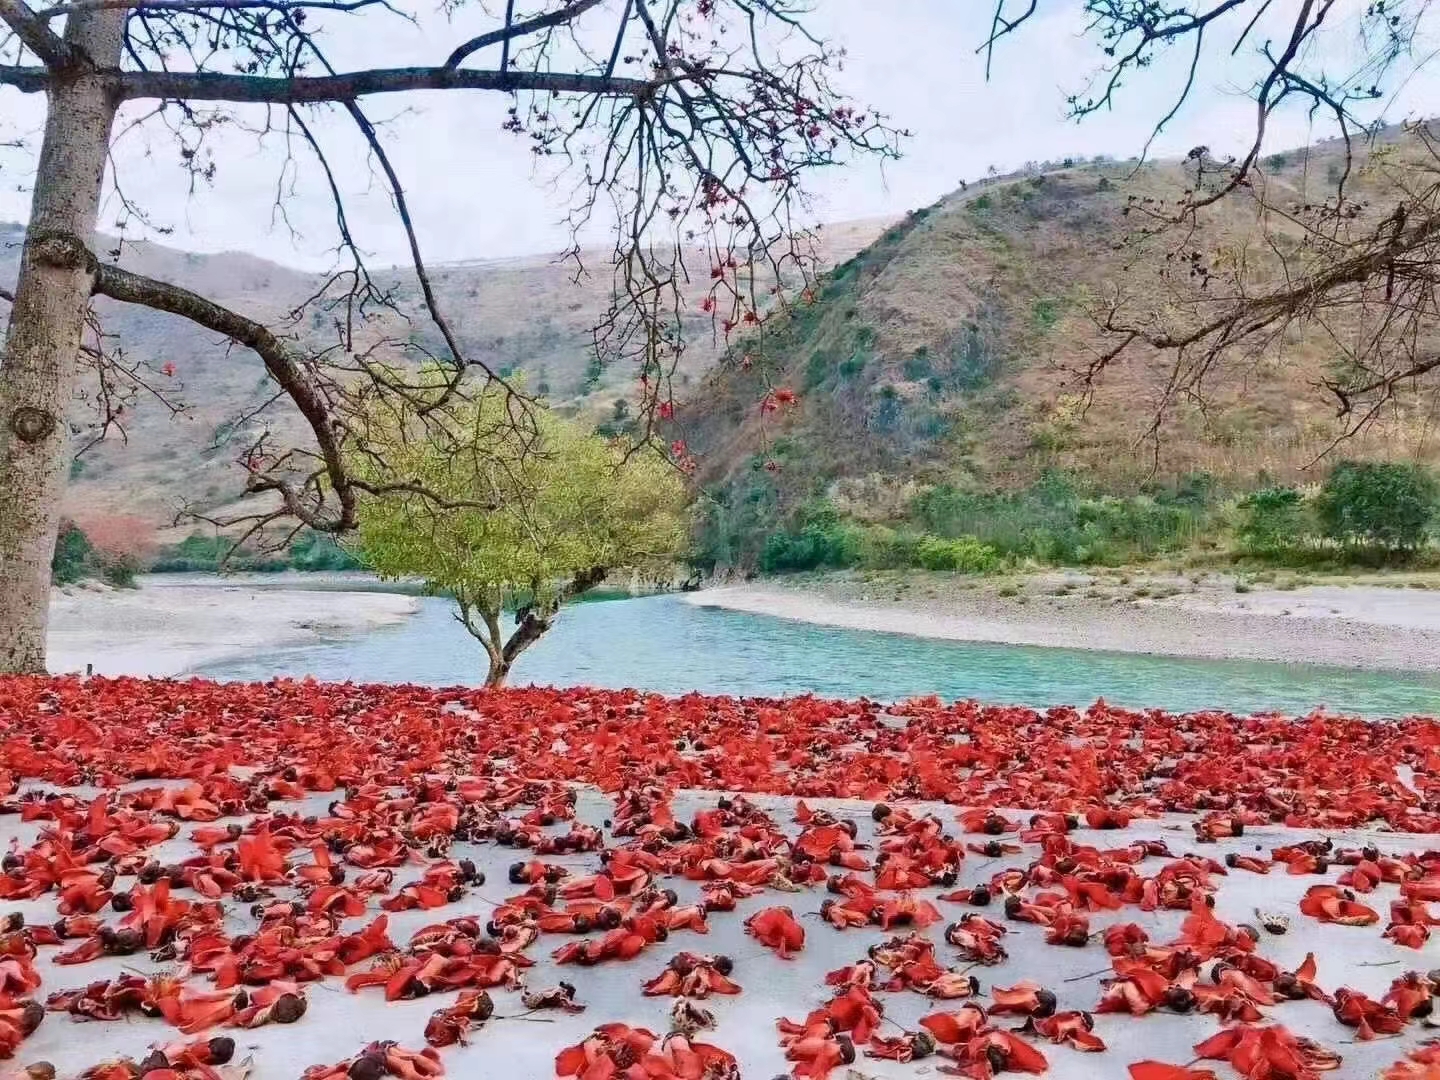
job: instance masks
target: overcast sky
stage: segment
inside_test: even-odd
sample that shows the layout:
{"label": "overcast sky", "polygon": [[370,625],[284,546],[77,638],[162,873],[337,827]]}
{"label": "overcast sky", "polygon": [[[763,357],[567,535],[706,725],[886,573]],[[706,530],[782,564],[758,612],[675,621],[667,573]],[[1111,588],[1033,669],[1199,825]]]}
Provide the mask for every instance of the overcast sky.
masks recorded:
{"label": "overcast sky", "polygon": [[[903,159],[883,167],[868,160],[818,179],[819,218],[837,220],[896,214],[933,201],[993,165],[1006,172],[1029,160],[1104,153],[1122,158],[1137,154],[1183,80],[1186,58],[1176,53],[1125,91],[1115,111],[1077,124],[1065,119],[1065,94],[1081,89],[1099,57],[1093,41],[1082,38],[1079,0],[1050,0],[1030,27],[999,50],[989,83],[976,48],[989,29],[989,0],[817,0],[813,26],[848,50],[844,89],[914,132]],[[371,100],[373,113],[394,119],[384,134],[408,191],[418,230],[430,261],[481,259],[558,250],[566,242],[564,193],[535,176],[524,142],[499,130],[509,99],[497,94],[450,92]],[[274,212],[279,154],[260,149],[253,137],[236,131],[221,139],[217,176],[191,193],[170,141],[130,136],[116,148],[117,171],[126,191],[174,233],[163,242],[198,251],[242,250],[286,263],[323,269],[333,240],[333,212],[317,171],[308,168],[286,191],[287,226]],[[1203,69],[1190,103],[1154,145],[1155,155],[1180,154],[1202,142],[1218,152],[1240,148],[1253,134],[1253,106],[1245,96],[1247,69],[1221,55]],[[364,64],[435,63],[465,34],[440,16],[421,19],[419,26],[368,14],[352,21],[364,27],[364,37],[337,40],[337,54]],[[337,121],[322,133],[333,145],[350,147],[354,227],[364,246],[381,262],[404,261],[405,245],[383,192],[373,189],[348,126]],[[28,201],[27,156],[13,153],[0,159],[0,220],[24,220]],[[0,87],[0,139],[27,133],[37,142],[43,101]],[[1427,74],[1411,80],[1386,108],[1389,119],[1436,114],[1440,83]],[[1270,151],[1305,143],[1312,131],[1299,110],[1280,119],[1266,147]],[[104,210],[111,226],[126,213],[113,195]]]}

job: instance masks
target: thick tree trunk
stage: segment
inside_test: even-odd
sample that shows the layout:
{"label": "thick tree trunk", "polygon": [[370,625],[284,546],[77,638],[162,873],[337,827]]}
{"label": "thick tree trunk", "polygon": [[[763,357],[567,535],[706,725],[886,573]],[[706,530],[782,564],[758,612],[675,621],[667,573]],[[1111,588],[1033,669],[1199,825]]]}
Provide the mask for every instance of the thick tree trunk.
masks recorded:
{"label": "thick tree trunk", "polygon": [[110,8],[69,15],[64,38],[80,58],[66,70],[53,72],[46,125],[16,293],[0,366],[0,673],[44,672],[51,562],[69,464],[67,413],[77,378],[79,348],[93,280],[92,263],[85,253],[92,245],[116,104],[95,70],[118,67],[125,10]]}

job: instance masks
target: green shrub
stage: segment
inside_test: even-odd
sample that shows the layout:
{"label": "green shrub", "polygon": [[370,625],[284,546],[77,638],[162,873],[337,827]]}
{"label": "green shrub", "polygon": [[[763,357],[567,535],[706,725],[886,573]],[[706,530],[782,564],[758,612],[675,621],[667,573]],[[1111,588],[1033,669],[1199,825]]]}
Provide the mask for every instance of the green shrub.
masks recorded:
{"label": "green shrub", "polygon": [[817,349],[809,356],[804,373],[803,386],[805,390],[813,390],[822,384],[832,368],[832,358],[824,351]]}
{"label": "green shrub", "polygon": [[268,573],[292,569],[304,571],[344,571],[362,569],[362,564],[350,552],[340,546],[332,536],[304,529],[284,551],[265,552],[243,549],[232,552],[233,540],[223,536],[194,533],[161,553],[151,564],[151,572],[217,572],[221,570]]}
{"label": "green shrub", "polygon": [[351,552],[340,546],[331,535],[307,530],[299,536],[289,547],[286,560],[291,568],[304,571],[344,571],[360,569],[363,565]]}
{"label": "green shrub", "polygon": [[877,401],[870,417],[869,424],[873,431],[883,433],[896,431],[899,427],[905,412],[905,403],[894,386],[890,384],[885,384],[880,387]]}
{"label": "green shrub", "polygon": [[1308,522],[1303,497],[1299,491],[1291,487],[1270,487],[1250,494],[1240,502],[1241,519],[1237,529],[1237,536],[1244,552],[1262,556],[1275,554],[1302,545],[1306,538]]}
{"label": "green shrub", "polygon": [[1421,466],[1409,463],[1343,461],[1333,468],[1316,500],[1316,511],[1325,536],[1345,544],[1370,546],[1390,552],[1415,550],[1424,542],[1436,508],[1436,484],[1433,476]]}
{"label": "green shrub", "polygon": [[905,569],[919,565],[918,547],[922,538],[911,531],[899,531],[883,526],[873,526],[864,532],[861,550],[862,566],[875,569]]}
{"label": "green shrub", "polygon": [[108,584],[116,588],[137,588],[136,575],[140,568],[134,560],[127,558],[105,559],[99,567],[99,576]]}
{"label": "green shrub", "polygon": [[1163,484],[1149,485],[1143,490],[1159,502],[1197,509],[1206,509],[1217,501],[1221,493],[1215,478],[1206,471],[1194,471],[1181,476],[1172,487]]}
{"label": "green shrub", "polygon": [[921,567],[931,570],[950,570],[954,569],[950,542],[941,538],[927,535],[919,540],[916,551],[917,558]]}
{"label": "green shrub", "polygon": [[136,588],[136,575],[142,569],[140,557],[134,554],[116,554],[99,549],[78,525],[67,520],[61,524],[52,558],[52,583],[59,585],[73,584],[82,580],[98,578],[117,588]]}
{"label": "green shrub", "polygon": [[1059,565],[1114,565],[1186,548],[1212,524],[1208,496],[1195,485],[1126,497],[1084,495],[1073,476],[1052,470],[1030,487],[1019,491],[970,493],[943,484],[928,490],[912,501],[910,511],[925,531],[944,537],[973,537],[1001,554]]}
{"label": "green shrub", "polygon": [[766,572],[784,572],[820,569],[841,569],[860,565],[865,533],[858,527],[842,520],[832,506],[822,502],[805,509],[799,530],[774,533],[767,538],[759,557],[759,568]]}
{"label": "green shrub", "polygon": [[1062,311],[1063,301],[1055,297],[1043,297],[1037,299],[1032,303],[1031,318],[1032,323],[1037,330],[1043,333],[1052,330],[1058,322]]}
{"label": "green shrub", "polygon": [[950,343],[949,348],[951,382],[961,391],[975,391],[989,384],[1001,370],[1003,357],[998,350],[990,347],[977,324],[973,322],[967,322]]}
{"label": "green shrub", "polygon": [[921,346],[910,356],[905,359],[903,366],[904,377],[909,381],[920,381],[931,376],[933,370],[927,347]]}
{"label": "green shrub", "polygon": [[95,551],[85,533],[71,521],[66,520],[61,523],[52,560],[52,582],[58,585],[71,584],[94,575]]}
{"label": "green shrub", "polygon": [[838,527],[831,529],[813,525],[804,527],[797,533],[777,533],[769,537],[761,553],[759,563],[761,571],[780,572],[803,571],[825,568],[838,569],[856,566],[859,561],[861,540],[859,532],[852,527]]}
{"label": "green shrub", "polygon": [[592,356],[588,362],[584,377],[583,386],[586,391],[594,390],[598,385],[604,373],[603,363],[598,356]]}
{"label": "green shrub", "polygon": [[917,545],[916,552],[920,567],[931,570],[946,570],[967,573],[985,573],[997,567],[1000,560],[995,549],[970,537],[949,540],[929,535],[921,537]]}
{"label": "green shrub", "polygon": [[156,572],[174,572],[213,571],[217,569],[225,552],[229,546],[228,542],[217,536],[207,536],[197,533],[193,533],[182,541],[161,552],[151,567]]}
{"label": "green shrub", "polygon": [[[916,568],[983,573],[1009,562],[1031,561],[1047,565],[1112,567],[1195,550],[1198,544],[1217,552],[1219,537],[1233,535],[1235,553],[1298,569],[1377,561],[1423,547],[1436,523],[1437,483],[1427,471],[1412,465],[1340,463],[1331,473],[1320,496],[1308,499],[1297,489],[1271,484],[1236,501],[1207,473],[1194,473],[1171,481],[1147,483],[1138,494],[1104,495],[1082,475],[1049,469],[1031,486],[1016,490],[972,490],[944,483],[924,489],[887,525],[864,525],[842,519],[831,505],[819,502],[788,518],[781,512],[775,483],[757,457],[750,492],[742,499],[736,487],[723,517],[711,515],[698,535],[707,566],[756,567],[767,571],[854,567],[893,570]],[[911,435],[929,430],[933,409],[919,398],[902,412],[903,399],[892,385],[876,386],[870,422],[876,430],[900,422]]]}

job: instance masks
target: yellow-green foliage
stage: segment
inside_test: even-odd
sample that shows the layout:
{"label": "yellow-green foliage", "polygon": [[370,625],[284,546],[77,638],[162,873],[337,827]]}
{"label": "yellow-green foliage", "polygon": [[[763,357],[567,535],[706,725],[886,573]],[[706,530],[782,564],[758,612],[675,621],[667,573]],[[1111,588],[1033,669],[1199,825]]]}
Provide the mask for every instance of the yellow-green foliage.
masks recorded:
{"label": "yellow-green foliage", "polygon": [[[384,577],[421,577],[435,591],[446,591],[481,611],[498,611],[506,598],[519,593],[535,604],[563,599],[570,581],[602,571],[652,568],[670,563],[686,535],[685,489],[674,468],[646,447],[631,453],[536,405],[526,408],[495,389],[420,417],[371,416],[368,440],[380,453],[355,464],[377,482],[412,481],[445,502],[408,492],[369,498],[361,507],[357,545],[362,559]],[[375,457],[384,462],[384,476],[376,475]]]}

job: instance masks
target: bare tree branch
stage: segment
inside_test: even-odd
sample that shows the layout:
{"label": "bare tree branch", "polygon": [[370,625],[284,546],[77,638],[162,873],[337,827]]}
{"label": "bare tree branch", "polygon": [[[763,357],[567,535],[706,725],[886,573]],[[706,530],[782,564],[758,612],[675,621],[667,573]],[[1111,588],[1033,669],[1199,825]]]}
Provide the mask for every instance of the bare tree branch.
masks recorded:
{"label": "bare tree branch", "polygon": [[[639,96],[654,92],[655,84],[646,80],[571,73],[518,73],[438,67],[359,70],[328,76],[269,77],[210,72],[125,71],[109,74],[114,92],[121,100],[155,99],[270,104],[292,104],[350,101],[363,96],[421,90],[522,90],[549,93],[571,93],[613,96]],[[0,68],[0,79],[27,91],[44,88],[24,79],[7,79]]]}
{"label": "bare tree branch", "polygon": [[[508,21],[500,28],[472,38],[455,49],[447,59],[444,66],[448,68],[458,67],[465,59],[476,52],[495,44],[503,43],[507,45],[514,39],[527,36],[548,28],[561,26],[570,23],[588,10],[599,5],[605,0],[571,0],[566,5],[552,12],[513,24]],[[508,65],[502,62],[501,71],[507,70]]]}
{"label": "bare tree branch", "polygon": [[[347,101],[345,107],[361,132],[384,173],[410,249],[412,265],[421,289],[427,311],[443,338],[450,354],[449,361],[456,374],[451,383],[451,392],[457,386],[467,364],[464,352],[450,324],[442,312],[426,266],[400,179],[371,122],[356,102]],[[499,383],[513,396],[516,392],[509,382],[485,365],[477,362],[488,378]],[[444,403],[448,394],[427,404],[426,408],[434,408]]]}
{"label": "bare tree branch", "polygon": [[254,350],[262,359],[267,371],[309,424],[340,509],[334,517],[321,517],[314,506],[307,506],[293,487],[281,480],[266,487],[278,491],[290,514],[319,531],[338,532],[353,527],[357,495],[344,466],[340,435],[330,410],[306,373],[304,360],[285,342],[264,325],[186,289],[95,260],[95,294],[179,315]]}
{"label": "bare tree branch", "polygon": [[989,37],[977,50],[984,52],[986,58],[985,67],[985,78],[990,79],[995,45],[999,39],[1015,31],[1024,23],[1033,16],[1037,9],[1037,0],[1026,0],[1027,6],[1023,11],[1011,17],[1006,16],[1007,5],[1005,0],[998,0],[993,14],[991,31]]}
{"label": "bare tree branch", "polygon": [[27,93],[44,92],[50,86],[51,76],[48,68],[33,66],[0,65],[0,85],[8,85]]}
{"label": "bare tree branch", "polygon": [[[260,354],[277,392],[243,409],[245,493],[274,495],[279,501],[219,522],[254,537],[286,515],[329,533],[351,527],[359,495],[427,494],[412,478],[390,474],[367,441],[367,414],[407,414],[418,436],[447,440],[443,415],[428,416],[449,399],[497,384],[506,388],[510,441],[523,455],[529,400],[486,364],[470,358],[445,312],[424,258],[397,163],[360,102],[371,95],[429,89],[497,90],[517,95],[506,128],[527,139],[538,161],[553,158],[561,175],[576,178],[576,230],[607,204],[615,210],[614,299],[594,338],[601,361],[634,360],[640,389],[639,438],[647,439],[684,347],[686,259],[704,259],[711,286],[704,308],[720,333],[761,322],[767,304],[784,305],[783,288],[805,284],[814,264],[807,233],[791,219],[804,175],[853,151],[894,157],[899,134],[880,117],[849,107],[828,81],[840,58],[803,27],[804,0],[630,0],[614,9],[619,21],[594,54],[576,24],[602,0],[546,0],[538,14],[516,16],[517,2],[506,0],[503,22],[453,49],[445,66],[337,70],[322,47],[317,21],[390,5],[372,0],[62,0],[36,20],[102,10],[124,11],[124,64],[95,74],[119,101],[151,99],[159,104],[130,124],[163,123],[180,139],[182,167],[200,184],[214,169],[206,134],[225,124],[286,141],[274,212],[284,220],[286,192],[294,189],[295,150],[313,151],[334,206],[337,249],[347,259],[275,329],[185,289],[110,266],[96,266],[94,293],[180,315]],[[402,287],[373,280],[345,205],[345,180],[327,158],[322,129],[304,109],[325,104],[344,107],[367,145],[376,178],[388,192],[406,235],[423,310],[445,344],[437,347],[410,331],[393,336],[394,319],[410,324]],[[314,445],[285,447],[261,418],[267,408],[290,399],[309,427]],[[65,77],[47,61],[44,67],[0,67],[0,83],[34,93]],[[319,347],[300,340],[306,314],[335,311],[336,342]],[[498,70],[460,67],[469,57],[499,43]],[[204,108],[206,102],[280,107],[250,111]],[[146,220],[127,190],[121,202],[136,220]],[[726,18],[742,33],[727,38]]]}
{"label": "bare tree branch", "polygon": [[78,58],[74,50],[53,31],[46,24],[23,0],[0,0],[0,18],[15,34],[26,47],[52,69],[65,69],[74,66]]}
{"label": "bare tree branch", "polygon": [[372,6],[391,7],[387,0],[74,0],[70,2],[51,6],[36,12],[38,18],[47,20],[84,11],[123,9],[139,12],[222,10],[262,9],[275,12],[302,10],[349,12]]}

